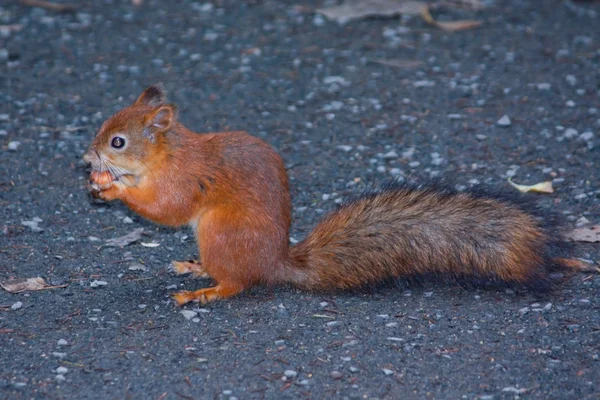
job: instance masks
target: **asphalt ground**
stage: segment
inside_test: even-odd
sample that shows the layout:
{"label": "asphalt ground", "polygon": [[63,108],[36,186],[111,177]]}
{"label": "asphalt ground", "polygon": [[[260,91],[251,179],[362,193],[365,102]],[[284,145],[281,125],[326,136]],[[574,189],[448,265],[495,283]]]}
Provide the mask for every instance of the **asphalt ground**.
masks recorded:
{"label": "asphalt ground", "polygon": [[[76,12],[62,13],[30,7],[8,0],[0,8],[0,283],[39,276],[58,288],[15,294],[0,290],[0,398],[11,399],[145,399],[364,398],[507,399],[511,398],[592,399],[600,397],[600,276],[592,274],[555,275],[559,285],[552,293],[540,294],[519,288],[465,287],[441,277],[354,293],[318,294],[287,288],[256,288],[227,301],[178,308],[168,299],[171,292],[208,286],[210,281],[174,276],[166,268],[170,260],[197,257],[192,232],[162,228],[140,218],[119,203],[94,204],[85,188],[87,173],[81,157],[103,120],[135,99],[146,86],[161,81],[179,106],[181,120],[194,131],[245,130],[266,140],[284,157],[291,181],[294,210],[293,239],[301,240],[320,217],[353,193],[391,179],[451,177],[462,187],[484,182],[506,187],[509,176],[521,184],[552,180],[556,193],[536,196],[541,207],[564,215],[567,226],[599,224],[600,46],[600,3],[551,0],[486,0],[481,11],[448,7],[433,13],[440,20],[477,19],[484,22],[480,28],[455,33],[445,32],[415,17],[362,19],[342,26],[315,13],[315,9],[333,3],[278,1],[146,1],[139,8],[125,1],[79,2]],[[127,234],[143,227],[143,239],[124,248],[102,246],[107,240]],[[575,255],[596,263],[600,258],[598,244],[576,243]],[[506,115],[511,123],[497,124]]]}

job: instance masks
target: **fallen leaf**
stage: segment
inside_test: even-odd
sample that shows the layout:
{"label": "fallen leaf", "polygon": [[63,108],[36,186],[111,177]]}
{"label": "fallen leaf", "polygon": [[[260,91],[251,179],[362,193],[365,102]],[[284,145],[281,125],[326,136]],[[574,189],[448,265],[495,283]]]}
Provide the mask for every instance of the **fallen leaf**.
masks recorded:
{"label": "fallen leaf", "polygon": [[441,22],[434,20],[427,6],[423,6],[421,10],[421,16],[425,22],[438,27],[442,29],[450,32],[454,32],[471,29],[478,27],[483,23],[482,21],[470,20],[461,20],[457,21]]}
{"label": "fallen leaf", "polygon": [[424,2],[411,0],[348,0],[342,5],[318,9],[316,11],[324,15],[329,19],[336,21],[342,25],[353,20],[376,16],[391,17],[402,14],[407,15],[421,15],[422,9],[427,6]]}
{"label": "fallen leaf", "polygon": [[160,246],[160,243],[148,242],[141,242],[140,244],[145,247],[149,247],[152,248]]}
{"label": "fallen leaf", "polygon": [[111,239],[106,240],[104,246],[111,247],[118,247],[122,248],[141,239],[143,231],[143,228],[137,228],[128,234],[123,236]]}
{"label": "fallen leaf", "polygon": [[585,242],[600,242],[600,225],[596,225],[591,227],[579,228],[573,230],[566,235],[567,238],[574,241]]}
{"label": "fallen leaf", "polygon": [[403,68],[409,69],[410,68],[415,68],[420,66],[424,63],[419,60],[413,60],[393,59],[377,59],[373,62],[384,65],[392,67]]}
{"label": "fallen leaf", "polygon": [[554,192],[551,181],[547,181],[543,182],[533,185],[521,185],[513,183],[510,177],[508,180],[509,184],[518,190],[523,193],[531,192],[544,193],[552,193]]}
{"label": "fallen leaf", "polygon": [[69,285],[52,286],[46,283],[43,278],[39,277],[34,278],[29,278],[24,281],[17,282],[11,283],[4,283],[0,284],[3,289],[11,293],[18,293],[26,291],[36,291],[48,289],[63,288]]}
{"label": "fallen leaf", "polygon": [[78,6],[74,4],[63,4],[53,3],[48,1],[42,0],[19,0],[22,4],[33,7],[37,7],[59,12],[72,12],[76,10]]}

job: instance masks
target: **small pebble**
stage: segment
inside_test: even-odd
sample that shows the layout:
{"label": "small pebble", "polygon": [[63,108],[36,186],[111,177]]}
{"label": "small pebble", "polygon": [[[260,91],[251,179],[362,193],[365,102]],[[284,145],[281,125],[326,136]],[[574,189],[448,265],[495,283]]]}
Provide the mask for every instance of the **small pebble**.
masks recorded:
{"label": "small pebble", "polygon": [[523,315],[529,312],[530,310],[530,308],[528,307],[524,307],[519,310],[519,313]]}
{"label": "small pebble", "polygon": [[180,312],[184,317],[187,320],[189,320],[197,316],[198,314],[197,312],[190,310],[181,310]]}
{"label": "small pebble", "polygon": [[56,380],[60,382],[64,381],[67,379],[64,376],[64,375],[59,374],[55,376],[55,380]]}
{"label": "small pebble", "polygon": [[577,220],[575,225],[578,227],[581,227],[589,223],[590,221],[584,216],[583,216]]}
{"label": "small pebble", "polygon": [[68,342],[64,339],[60,339],[57,341],[57,345],[60,346],[67,346],[68,344]]}
{"label": "small pebble", "polygon": [[108,282],[101,280],[95,280],[90,283],[90,287],[95,288],[103,286],[107,286],[108,284]]}
{"label": "small pebble", "polygon": [[497,122],[497,126],[498,125],[502,127],[507,127],[511,125],[511,121],[509,117],[507,115],[503,115]]}
{"label": "small pebble", "polygon": [[68,372],[68,368],[64,367],[65,366],[61,366],[56,369],[56,373],[62,375],[66,374]]}
{"label": "small pebble", "polygon": [[413,86],[418,88],[425,87],[433,87],[435,84],[435,82],[427,80],[422,80],[418,81],[413,82]]}
{"label": "small pebble", "polygon": [[22,308],[23,303],[19,301],[11,305],[11,310],[17,310],[21,308]]}
{"label": "small pebble", "polygon": [[297,371],[293,370],[287,370],[285,371],[284,372],[284,376],[291,379],[291,378],[295,378],[298,374]]}
{"label": "small pebble", "polygon": [[36,218],[32,218],[34,219],[30,221],[21,221],[21,224],[30,228],[32,232],[40,233],[44,231],[44,229],[39,227],[39,223],[42,220],[38,221]]}
{"label": "small pebble", "polygon": [[389,369],[383,368],[382,370],[384,374],[389,376],[390,375],[394,374],[394,371]]}
{"label": "small pebble", "polygon": [[313,25],[319,27],[325,25],[326,21],[325,20],[320,14],[316,14],[313,19]]}
{"label": "small pebble", "polygon": [[335,370],[337,371],[332,371],[330,374],[331,378],[336,379],[340,379],[344,376],[343,375],[340,371]]}
{"label": "small pebble", "polygon": [[139,263],[132,263],[128,268],[128,270],[133,271],[146,271],[147,269],[145,266]]}
{"label": "small pebble", "polygon": [[12,141],[8,143],[8,150],[11,151],[17,151],[19,146],[20,146],[21,142],[17,141]]}

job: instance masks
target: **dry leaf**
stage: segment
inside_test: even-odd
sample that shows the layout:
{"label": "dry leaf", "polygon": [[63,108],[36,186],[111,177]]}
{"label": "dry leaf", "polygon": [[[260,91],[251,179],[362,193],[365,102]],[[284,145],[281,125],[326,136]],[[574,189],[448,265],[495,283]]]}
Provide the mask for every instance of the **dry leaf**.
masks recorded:
{"label": "dry leaf", "polygon": [[388,66],[400,68],[406,68],[406,69],[419,67],[424,63],[419,60],[413,60],[391,59],[378,59],[373,61],[377,63]]}
{"label": "dry leaf", "polygon": [[596,242],[600,242],[600,225],[595,225],[595,226],[583,228],[578,228],[573,230],[566,235],[568,239],[575,241],[584,242],[589,242],[593,243]]}
{"label": "dry leaf", "polygon": [[67,286],[67,285],[52,286],[46,283],[43,278],[39,277],[34,278],[28,278],[27,280],[18,282],[10,283],[4,283],[0,284],[3,289],[11,293],[18,293],[26,291],[37,291],[47,289],[63,288]]}
{"label": "dry leaf", "polygon": [[514,187],[518,190],[523,193],[531,192],[544,193],[552,193],[554,192],[551,181],[547,181],[543,182],[533,185],[521,185],[513,183],[509,177],[508,181],[510,185]]}
{"label": "dry leaf", "polygon": [[471,29],[478,27],[483,23],[482,21],[470,20],[464,20],[445,22],[439,22],[433,19],[430,12],[428,7],[426,6],[421,9],[421,16],[425,22],[438,27],[444,30],[448,31],[453,32]]}
{"label": "dry leaf", "polygon": [[111,239],[106,240],[104,246],[111,247],[118,247],[122,248],[141,239],[143,231],[143,228],[137,228],[129,234],[123,236]]}
{"label": "dry leaf", "polygon": [[33,7],[38,7],[54,11],[61,12],[72,12],[76,10],[78,6],[74,4],[63,4],[53,3],[48,1],[42,0],[19,0],[22,4]]}
{"label": "dry leaf", "polygon": [[424,2],[420,1],[406,0],[347,0],[344,4],[340,5],[316,10],[330,19],[342,24],[346,23],[352,20],[375,16],[379,16],[390,17],[402,14],[407,15],[419,15],[426,6]]}

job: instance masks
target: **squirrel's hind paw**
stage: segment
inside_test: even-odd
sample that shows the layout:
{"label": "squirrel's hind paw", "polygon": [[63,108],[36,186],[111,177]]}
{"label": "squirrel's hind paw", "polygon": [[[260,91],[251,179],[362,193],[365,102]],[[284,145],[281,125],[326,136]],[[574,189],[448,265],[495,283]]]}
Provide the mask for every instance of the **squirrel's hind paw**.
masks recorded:
{"label": "squirrel's hind paw", "polygon": [[205,278],[210,278],[209,274],[205,271],[201,264],[200,260],[191,260],[189,261],[173,261],[169,264],[168,269],[169,271],[179,275],[190,273],[192,273],[194,277]]}
{"label": "squirrel's hind paw", "polygon": [[172,296],[179,306],[181,306],[189,302],[195,301],[204,304],[215,300],[227,298],[235,295],[239,293],[243,290],[243,287],[234,285],[230,285],[218,284],[217,286],[193,291],[183,291],[176,293]]}

